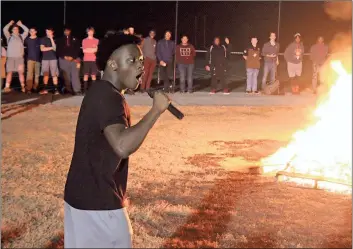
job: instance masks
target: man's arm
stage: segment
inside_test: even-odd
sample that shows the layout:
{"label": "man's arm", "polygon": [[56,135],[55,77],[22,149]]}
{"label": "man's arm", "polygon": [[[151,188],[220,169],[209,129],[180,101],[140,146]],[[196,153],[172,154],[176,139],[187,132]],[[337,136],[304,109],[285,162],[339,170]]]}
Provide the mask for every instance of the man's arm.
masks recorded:
{"label": "man's arm", "polygon": [[106,138],[116,154],[121,158],[127,158],[136,151],[141,145],[146,137],[148,133],[160,116],[167,108],[170,102],[167,96],[162,93],[156,93],[153,100],[153,106],[149,112],[135,125],[127,129],[124,124],[117,123],[117,124],[108,125],[103,131]]}
{"label": "man's arm", "polygon": [[7,40],[11,37],[11,35],[9,31],[10,26],[14,24],[14,21],[13,20],[9,22],[3,29],[4,36],[5,36]]}
{"label": "man's arm", "polygon": [[23,39],[24,41],[25,39],[28,35],[29,33],[29,29],[20,21],[17,22],[17,23],[24,31],[21,35]]}
{"label": "man's arm", "polygon": [[161,46],[161,42],[159,41],[158,40],[156,48],[156,52],[157,60],[160,61],[162,60]]}
{"label": "man's arm", "polygon": [[287,62],[291,59],[289,58],[293,56],[293,54],[291,50],[291,45],[287,46],[287,47],[284,53],[284,57]]}
{"label": "man's arm", "polygon": [[44,39],[42,39],[40,45],[40,50],[43,52],[49,51],[54,49],[51,47],[46,47],[44,41]]}

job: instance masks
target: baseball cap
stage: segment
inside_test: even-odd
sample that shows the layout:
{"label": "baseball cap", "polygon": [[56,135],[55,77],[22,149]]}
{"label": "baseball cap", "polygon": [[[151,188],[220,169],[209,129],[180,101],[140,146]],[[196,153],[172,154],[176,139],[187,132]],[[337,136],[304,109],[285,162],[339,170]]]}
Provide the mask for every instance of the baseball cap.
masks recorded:
{"label": "baseball cap", "polygon": [[296,38],[297,37],[301,37],[301,34],[300,33],[297,33],[293,36]]}

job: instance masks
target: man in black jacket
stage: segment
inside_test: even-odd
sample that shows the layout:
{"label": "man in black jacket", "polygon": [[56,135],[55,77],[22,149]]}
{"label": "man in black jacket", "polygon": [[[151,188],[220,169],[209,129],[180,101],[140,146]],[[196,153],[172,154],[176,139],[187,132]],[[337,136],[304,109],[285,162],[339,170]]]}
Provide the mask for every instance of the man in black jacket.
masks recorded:
{"label": "man in black jacket", "polygon": [[207,60],[206,70],[211,72],[211,90],[210,94],[215,94],[217,90],[217,87],[218,79],[221,83],[221,85],[223,89],[224,94],[228,95],[229,91],[226,85],[225,77],[227,66],[227,50],[225,46],[224,45],[220,45],[220,38],[215,36],[214,43],[210,48],[207,55]]}
{"label": "man in black jacket", "polygon": [[72,36],[70,28],[66,27],[64,30],[64,37],[58,39],[57,44],[57,54],[59,58],[59,65],[62,76],[64,79],[66,92],[73,93],[77,95],[81,95],[81,85],[79,77],[79,72],[81,61],[79,56],[80,52],[80,44],[79,40]]}

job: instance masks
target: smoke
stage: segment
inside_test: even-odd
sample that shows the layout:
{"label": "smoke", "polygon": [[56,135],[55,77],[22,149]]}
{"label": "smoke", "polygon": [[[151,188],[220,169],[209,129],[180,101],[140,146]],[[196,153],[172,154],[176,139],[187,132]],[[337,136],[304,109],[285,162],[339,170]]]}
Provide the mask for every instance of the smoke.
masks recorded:
{"label": "smoke", "polygon": [[[326,82],[331,85],[336,77],[335,74],[332,70],[330,65],[330,61],[335,60],[340,60],[347,72],[352,72],[352,31],[348,30],[347,32],[340,32],[336,34],[332,40],[329,45],[331,55],[323,67],[322,73],[320,76],[321,80]],[[352,1],[333,1],[331,2],[324,2],[324,9],[327,15],[333,20],[339,22],[348,22],[352,20]]]}
{"label": "smoke", "polygon": [[327,15],[329,15],[331,19],[339,21],[340,20],[344,21],[348,21],[352,19],[352,2],[350,1],[334,1],[330,2],[325,2],[324,5],[324,9]]}

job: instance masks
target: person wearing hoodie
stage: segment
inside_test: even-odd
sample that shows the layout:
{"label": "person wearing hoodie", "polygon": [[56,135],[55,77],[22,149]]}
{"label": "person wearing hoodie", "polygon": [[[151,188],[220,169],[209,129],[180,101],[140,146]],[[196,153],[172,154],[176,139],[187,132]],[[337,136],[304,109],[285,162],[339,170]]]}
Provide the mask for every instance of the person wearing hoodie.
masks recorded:
{"label": "person wearing hoodie", "polygon": [[59,66],[64,79],[65,85],[65,89],[70,93],[74,92],[74,94],[78,95],[82,95],[80,79],[79,78],[79,70],[81,65],[81,61],[79,56],[80,54],[80,42],[76,38],[71,35],[71,29],[67,27],[64,30],[64,36],[58,40],[57,45],[57,54],[59,58]]}
{"label": "person wearing hoodie", "polygon": [[179,44],[176,48],[176,59],[180,76],[180,91],[181,93],[185,93],[185,79],[187,76],[188,88],[188,93],[192,93],[193,91],[193,77],[194,63],[194,59],[196,55],[196,52],[194,46],[188,43],[188,38],[185,34],[181,39],[181,44]]}
{"label": "person wearing hoodie", "polygon": [[[18,72],[21,86],[21,92],[25,92],[24,64],[24,41],[28,35],[29,29],[19,21],[16,23],[12,20],[3,28],[3,32],[7,40],[8,47],[7,48],[7,52],[6,73],[7,71],[6,82],[4,92],[11,92],[10,84],[11,86],[12,76],[13,72]],[[19,32],[19,26],[25,31],[21,34]],[[10,26],[13,26],[11,34],[9,33]]]}
{"label": "person wearing hoodie", "polygon": [[213,45],[210,48],[207,54],[207,61],[206,70],[211,72],[211,90],[210,94],[215,94],[217,90],[217,85],[218,81],[220,81],[224,94],[227,95],[229,94],[229,91],[226,85],[225,74],[226,74],[227,64],[227,50],[225,46],[220,44],[220,38],[215,36]]}
{"label": "person wearing hoodie", "polygon": [[302,42],[301,41],[301,36],[298,32],[294,36],[295,40],[290,44],[289,44],[284,53],[284,57],[287,63],[287,69],[292,90],[292,94],[297,94],[301,93],[299,91],[300,79],[302,72],[302,64],[304,52],[304,47]]}
{"label": "person wearing hoodie", "polygon": [[310,57],[312,61],[313,65],[312,85],[313,89],[313,93],[316,94],[317,89],[318,77],[323,64],[324,64],[328,55],[328,46],[324,43],[324,39],[321,35],[317,40],[317,43],[312,46],[310,50]]}
{"label": "person wearing hoodie", "polygon": [[170,76],[173,72],[173,59],[175,52],[175,45],[174,41],[171,40],[171,35],[173,34],[169,31],[166,31],[165,34],[164,39],[158,41],[157,46],[156,52],[160,67],[160,76],[164,83],[164,91],[169,93],[170,89],[170,82],[169,78]]}

